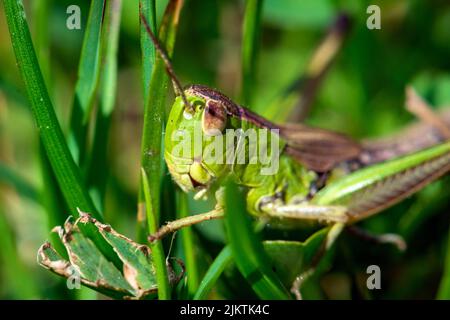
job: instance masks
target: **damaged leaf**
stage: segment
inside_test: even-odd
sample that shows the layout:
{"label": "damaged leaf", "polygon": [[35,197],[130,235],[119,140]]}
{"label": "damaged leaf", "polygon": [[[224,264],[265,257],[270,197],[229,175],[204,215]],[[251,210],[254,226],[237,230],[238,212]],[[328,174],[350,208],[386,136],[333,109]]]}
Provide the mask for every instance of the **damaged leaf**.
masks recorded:
{"label": "damaged leaf", "polygon": [[[53,248],[51,244],[47,242],[41,246],[38,252],[38,264],[71,281],[76,281],[113,298],[130,299],[154,298],[157,291],[155,270],[150,250],[147,246],[138,244],[126,237],[118,233],[108,225],[99,222],[88,214],[80,213],[80,218],[73,223],[69,217],[63,227],[57,227],[52,231],[57,232],[69,256],[69,261],[63,259]],[[92,241],[81,233],[79,228],[79,224],[94,226],[108,243],[123,264],[122,270],[106,259]],[[184,269],[177,274],[169,263],[168,270],[170,277],[171,285],[177,284],[183,275]],[[183,269],[181,262],[177,261],[179,265]]]}

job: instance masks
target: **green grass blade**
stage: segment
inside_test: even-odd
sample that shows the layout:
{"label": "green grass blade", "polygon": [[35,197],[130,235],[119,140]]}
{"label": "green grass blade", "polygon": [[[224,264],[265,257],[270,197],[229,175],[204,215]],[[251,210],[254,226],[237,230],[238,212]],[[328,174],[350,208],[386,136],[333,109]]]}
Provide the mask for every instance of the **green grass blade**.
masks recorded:
{"label": "green grass blade", "polygon": [[[24,7],[21,0],[4,0],[4,5],[13,47],[20,73],[30,101],[31,110],[39,130],[39,134],[60,188],[72,215],[78,216],[78,209],[89,213],[94,217],[101,220],[101,217],[95,208],[81,177],[79,170],[72,157],[66,142],[47,91],[32,43],[28,26],[25,17]],[[104,254],[120,265],[119,261],[115,258],[110,246],[91,228],[84,228],[84,232],[95,241]]]}
{"label": "green grass blade", "polygon": [[[147,32],[141,21],[140,28],[140,40],[141,44],[142,66],[142,77],[144,97],[144,101],[147,101],[149,91],[150,81],[156,57],[156,53],[154,45],[147,33]],[[156,14],[156,0],[140,0],[139,5],[139,9],[142,15],[146,18],[153,33],[156,34],[157,29]]]}
{"label": "green grass blade", "polygon": [[193,300],[201,300],[206,299],[211,290],[225,269],[232,261],[232,256],[233,258],[232,251],[230,246],[225,246],[222,250],[211,265],[203,278],[195,295]]}
{"label": "green grass blade", "polygon": [[246,206],[245,199],[243,195],[234,184],[228,182],[226,188],[225,194],[226,204],[225,223],[227,231],[229,244],[230,244],[235,262],[238,268],[242,274],[250,284],[257,295],[262,299],[289,299],[291,298],[289,293],[271,268],[270,260],[265,252],[262,244],[255,233],[251,225],[248,215],[245,210]]}
{"label": "green grass blade", "polygon": [[49,97],[39,66],[32,43],[27,23],[25,19],[25,14],[22,1],[10,0],[4,0],[4,5],[14,51],[22,78],[31,103],[31,109],[34,117],[45,148],[53,169],[57,177],[58,182],[72,213],[77,214],[77,207],[84,211],[92,213],[94,216],[99,217],[88,194],[82,182],[79,171],[69,151]]}
{"label": "green grass blade", "polygon": [[36,51],[44,77],[49,86],[50,72],[50,60],[49,29],[49,16],[50,12],[49,8],[52,0],[45,0],[41,1],[33,1],[33,37],[36,48]]}
{"label": "green grass blade", "polygon": [[89,15],[83,42],[78,70],[78,79],[76,84],[74,100],[72,106],[72,112],[70,122],[70,130],[68,138],[70,148],[75,160],[80,164],[84,163],[86,152],[87,142],[88,122],[97,91],[99,79],[101,63],[100,59],[102,42],[101,35],[105,5],[105,0],[93,0],[91,4]]}
{"label": "green grass blade", "polygon": [[[148,179],[151,197],[153,212],[146,212],[147,217],[154,214],[159,222],[160,208],[160,196],[162,172],[162,147],[163,125],[165,117],[165,105],[169,81],[163,60],[158,55],[154,66],[144,110],[144,120],[141,147],[141,163]],[[168,56],[172,56],[179,16],[183,2],[180,0],[171,0],[167,6],[159,33],[161,45],[166,48]],[[142,231],[145,221],[145,214],[138,214],[138,222]],[[142,213],[143,204],[142,183],[139,195],[139,212]]]}
{"label": "green grass blade", "polygon": [[[62,225],[68,216],[68,209],[63,196],[58,186],[57,180],[52,169],[41,139],[39,142],[39,156],[42,179],[45,183],[42,189],[41,196],[41,200],[47,214],[49,231],[56,225]],[[52,92],[51,72],[50,41],[50,29],[48,24],[50,12],[50,6],[53,0],[45,0],[33,2],[33,20],[32,33],[39,64],[46,82],[49,93]],[[57,236],[52,233],[50,236],[57,250],[63,251],[58,241],[54,242]]]}
{"label": "green grass blade", "polygon": [[243,25],[242,50],[242,103],[247,106],[251,106],[251,99],[254,88],[256,66],[257,56],[257,52],[260,34],[260,24],[263,2],[263,0],[247,0]]}
{"label": "green grass blade", "polygon": [[94,138],[92,147],[89,156],[88,185],[93,198],[99,208],[103,208],[103,203],[108,173],[108,161],[107,157],[108,151],[108,139],[112,113],[116,102],[117,76],[117,67],[118,63],[117,59],[121,17],[122,0],[112,0],[107,3],[104,21],[104,27],[102,31],[102,40],[103,44],[102,53],[102,68],[100,92],[100,102],[96,117]]}
{"label": "green grass blade", "polygon": [[[162,244],[160,240],[159,240],[149,245],[152,251],[155,266],[158,290],[158,296],[159,300],[167,300],[171,298],[170,287],[166,265],[166,261],[164,252]],[[150,233],[155,233],[158,229],[158,221],[157,217],[154,213],[152,206],[152,202],[149,183],[148,178],[144,169],[142,169],[142,179],[143,191],[145,199],[146,207],[146,212],[151,213],[147,215],[148,227]]]}
{"label": "green grass blade", "polygon": [[[150,89],[150,83],[156,60],[156,53],[154,45],[149,36],[145,27],[140,18],[140,42],[141,48],[142,70],[142,83],[144,102],[144,111],[146,106]],[[156,13],[156,0],[140,0],[139,5],[139,11],[147,20],[150,28],[155,35],[157,34]],[[146,233],[147,235],[146,220],[146,216],[142,210],[143,206],[138,206],[137,225],[137,235],[138,241],[144,242]],[[140,190],[139,198],[139,202],[143,202],[142,190]]]}
{"label": "green grass blade", "polygon": [[[196,254],[196,246],[194,242],[194,236],[193,232],[192,227],[186,227],[180,231],[184,254],[185,258],[185,262],[187,278],[188,291],[190,298],[194,295],[197,290],[199,283],[199,273]],[[177,218],[183,218],[188,216],[189,212],[187,194],[186,194],[178,190],[178,207],[177,211],[178,215]]]}

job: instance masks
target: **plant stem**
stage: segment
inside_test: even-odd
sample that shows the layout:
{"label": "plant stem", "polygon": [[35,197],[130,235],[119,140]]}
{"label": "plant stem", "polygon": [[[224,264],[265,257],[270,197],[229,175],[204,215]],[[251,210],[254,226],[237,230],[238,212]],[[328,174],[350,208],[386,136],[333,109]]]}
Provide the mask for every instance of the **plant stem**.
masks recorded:
{"label": "plant stem", "polygon": [[[158,289],[158,296],[159,300],[167,300],[171,297],[169,280],[166,265],[166,261],[163,247],[161,242],[162,241],[158,240],[151,243],[150,246],[155,264],[156,273]],[[146,212],[151,213],[147,215],[148,227],[150,233],[155,233],[158,229],[159,224],[158,221],[158,217],[154,213],[152,205],[151,193],[148,178],[144,169],[141,169],[142,176],[141,178],[145,200],[146,206]]]}
{"label": "plant stem", "polygon": [[[180,230],[184,252],[186,268],[187,275],[188,289],[189,296],[192,297],[197,290],[199,283],[199,274],[197,262],[193,231],[191,227],[187,227]],[[178,215],[177,217],[178,219],[187,217],[189,212],[187,196],[184,192],[178,191],[178,209],[177,211]]]}

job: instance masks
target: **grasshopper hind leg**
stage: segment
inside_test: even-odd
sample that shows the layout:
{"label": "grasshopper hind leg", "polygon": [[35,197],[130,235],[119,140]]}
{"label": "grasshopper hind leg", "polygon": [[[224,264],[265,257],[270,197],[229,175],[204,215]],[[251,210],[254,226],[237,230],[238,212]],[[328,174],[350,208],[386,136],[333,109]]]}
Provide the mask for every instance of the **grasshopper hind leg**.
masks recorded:
{"label": "grasshopper hind leg", "polygon": [[336,241],[339,236],[346,225],[343,223],[337,223],[332,225],[325,238],[320,248],[313,258],[310,267],[296,277],[291,287],[291,291],[295,296],[298,301],[302,299],[301,291],[300,291],[303,284],[308,278],[312,276],[317,269],[322,259]]}

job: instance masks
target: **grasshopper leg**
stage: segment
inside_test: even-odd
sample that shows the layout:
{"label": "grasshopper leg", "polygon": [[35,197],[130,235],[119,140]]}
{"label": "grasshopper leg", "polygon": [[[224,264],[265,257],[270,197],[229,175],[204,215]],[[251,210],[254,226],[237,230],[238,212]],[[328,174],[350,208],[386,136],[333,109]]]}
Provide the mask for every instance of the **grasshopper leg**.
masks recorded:
{"label": "grasshopper leg", "polygon": [[311,265],[308,269],[297,276],[293,283],[291,287],[291,291],[295,296],[298,301],[302,299],[301,291],[301,287],[304,282],[314,273],[325,254],[331,247],[335,242],[346,225],[343,223],[337,223],[332,226],[328,232],[326,237],[320,248],[313,258]]}
{"label": "grasshopper leg", "polygon": [[185,227],[189,226],[205,221],[222,218],[224,213],[223,209],[220,207],[205,213],[190,216],[169,222],[160,228],[157,232],[153,234],[148,237],[149,242],[153,242],[162,238],[169,233],[172,233],[176,231]]}
{"label": "grasshopper leg", "polygon": [[270,219],[289,220],[300,220],[317,222],[322,224],[343,223],[345,224],[348,220],[347,211],[344,206],[324,205],[317,205],[305,203],[293,204],[278,204],[266,203],[260,207],[261,211],[268,215]]}
{"label": "grasshopper leg", "polygon": [[360,239],[378,244],[391,244],[397,247],[398,251],[404,251],[407,247],[405,240],[399,235],[390,233],[378,235],[377,234],[373,234],[366,230],[360,228],[352,225],[346,227],[346,231],[355,236],[360,238]]}

